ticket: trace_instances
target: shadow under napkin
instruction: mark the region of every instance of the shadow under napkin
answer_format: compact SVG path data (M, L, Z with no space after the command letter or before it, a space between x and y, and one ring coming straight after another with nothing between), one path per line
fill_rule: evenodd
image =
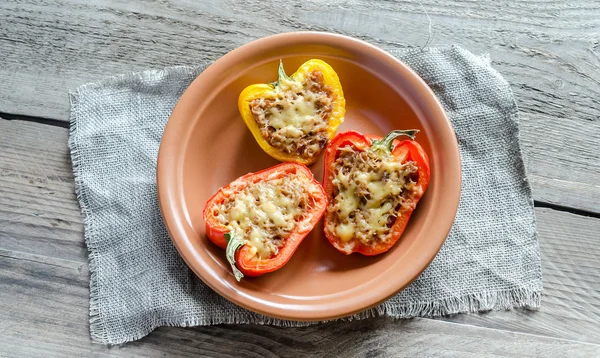
M81 86L71 93L71 130L69 140L78 199L85 218L85 240L89 251L90 271L90 329L92 338L97 342L115 344L139 339L160 325L187 326L226 323L264 323L289 326L307 325L308 323L276 320L250 312L227 301L205 285L189 270L170 241L159 212L155 176L159 142L169 116L182 93L204 67L174 67L159 71L150 71L113 77L100 82ZM419 74L438 96L452 121L460 147L463 175L461 199L456 219L446 242L432 263L412 285L379 306L352 319L384 315L395 318L440 315L517 307L539 307L542 285L540 258L531 193L526 176L518 139L519 129L517 107L508 83L491 66L488 57L479 57L457 46L449 48L392 52Z

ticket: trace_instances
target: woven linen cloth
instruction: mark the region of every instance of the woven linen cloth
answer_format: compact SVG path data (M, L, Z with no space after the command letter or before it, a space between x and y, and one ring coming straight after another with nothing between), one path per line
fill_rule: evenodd
M227 301L209 288L193 274L178 254L163 224L157 203L156 164L160 139L170 114L184 90L206 66L178 67L117 76L95 83L83 85L71 93L71 128L69 140L78 199L85 218L85 241L89 250L90 278L90 331L94 342L117 344L138 339L160 326L187 326L229 323L258 323L300 327L308 323L277 320L250 312ZM462 192L457 215L449 236L436 258L414 283L379 306L350 318L357 319L383 315L396 318L442 315L519 307L535 308L540 305L542 286L540 258L530 186L527 180L518 138L519 130L517 107L509 85L491 65L488 56L477 56L457 46L447 48L391 52L420 75L440 99L455 129L462 161Z

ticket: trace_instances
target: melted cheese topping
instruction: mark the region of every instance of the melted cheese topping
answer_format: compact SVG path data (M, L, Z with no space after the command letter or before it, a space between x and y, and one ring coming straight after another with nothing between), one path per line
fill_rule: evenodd
M334 189L334 195L328 207L328 230L334 233L344 242L358 240L366 246L375 242L386 242L391 236L391 227L394 223L401 206L409 207L414 205L413 195L419 191L412 177L416 173L417 169L414 162L401 163L394 157L382 151L374 151L369 149L359 152L350 147L346 147L341 149L332 169L333 177L331 178Z
M277 129L298 130L300 133L307 134L315 127L314 118L317 114L317 104L316 106L317 97L315 93L305 90L301 82L290 80L282 80L276 88L276 93L275 106L271 107L267 112L271 115L270 124Z
M289 154L293 153L305 157L312 157L318 155L325 146L328 140L327 126L329 117L333 108L333 101L334 95L329 87L324 84L321 72L314 72L306 77L298 76L294 79L280 79L279 84L274 88L274 98L261 98L253 100L250 104L251 110L264 138L273 146Z
M280 247L284 244L290 233L298 225L303 213L310 204L310 187L307 188L306 182L297 176L290 175L281 178L253 183L249 183L241 190L232 195L228 196L222 204L218 204L213 210L213 214L221 224L227 226L234 235L243 236L246 244L250 245L254 253L260 258L268 258L278 253Z

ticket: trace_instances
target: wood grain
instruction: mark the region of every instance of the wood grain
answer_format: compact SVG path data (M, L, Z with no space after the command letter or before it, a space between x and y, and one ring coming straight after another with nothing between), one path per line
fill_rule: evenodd
M343 3L318 0L292 2L247 0L205 1L190 2L181 0L140 2L61 0L51 2L6 0L0 3L0 53L3 63L0 69L0 112L63 120L67 121L69 106L67 91L81 84L114 74L173 65L190 65L213 60L248 41L279 32L302 30L330 31L354 36L387 49L425 46L428 42L429 18L432 31L429 46L460 45L476 53L489 53L495 66L512 85L520 110L522 125L521 137L536 200L599 213L600 181L600 152L596 149L600 141L600 70L600 3L510 1L500 5L494 2L433 1L348 1Z
M0 230L3 234L0 238L1 249L16 251L26 251L32 254L49 256L67 260L85 262L86 249L82 241L83 229L81 225L81 216L74 192L74 184L66 142L67 130L62 128L18 121L7 121L0 118Z
M226 325L191 328L160 328L142 340L118 347L106 347L90 343L88 323L89 274L82 232L82 221L74 193L66 141L69 130L36 123L0 120L0 199L0 261L0 356L80 356L84 355L113 356L161 356L165 355L198 356L300 356L308 354L319 356L474 356L596 356L600 354L600 268L600 248L596 245L600 224L600 220L544 208L536 209L545 283L542 309L537 312L522 310L461 315L434 320L420 319L394 321L383 319L327 324L304 328L283 328L253 325Z
M446 319L456 322L513 331L534 333L546 336L566 338L590 342L600 343L600 270L600 249L597 244L600 231L600 220L546 208L535 208L542 260L542 270L544 281L544 288L542 306L538 312L523 310L515 310L508 314L504 312L494 312L479 314L457 315Z
M341 357L387 357L442 356L477 357L485 356L520 357L524 356L553 357L591 357L600 354L600 346L578 342L432 320L420 319L394 321L383 319L326 324L304 328L281 328L269 326L224 325L183 329L170 327L159 328L142 340L121 346L108 347L91 343L88 338L87 317L87 275L67 268L0 257L0 282L9 289L0 291L0 344L3 357L43 356L48 357L81 356L144 357L180 356L185 357L274 357L290 356Z

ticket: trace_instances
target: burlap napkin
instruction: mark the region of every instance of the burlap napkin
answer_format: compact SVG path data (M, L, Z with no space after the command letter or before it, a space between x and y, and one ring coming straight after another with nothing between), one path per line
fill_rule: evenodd
M292 326L306 323L280 321L249 312L225 300L196 278L179 256L169 238L158 209L155 170L160 139L169 115L183 92L204 67L176 67L158 71L149 71L112 77L98 83L83 85L71 93L71 131L69 139L78 198L85 218L85 240L89 251L90 273L90 329L92 338L97 342L116 344L141 338L160 325L187 326L226 323L263 323ZM459 47L415 50L395 53L427 82L442 102L454 126L460 147L463 170L462 196L457 216L447 241L428 269L410 286L380 306L352 318L363 318L379 315L394 317L432 316L475 311L539 306L542 287L540 259L531 194L518 141L519 127L517 109L510 87L500 74L491 67L489 58L477 56Z

